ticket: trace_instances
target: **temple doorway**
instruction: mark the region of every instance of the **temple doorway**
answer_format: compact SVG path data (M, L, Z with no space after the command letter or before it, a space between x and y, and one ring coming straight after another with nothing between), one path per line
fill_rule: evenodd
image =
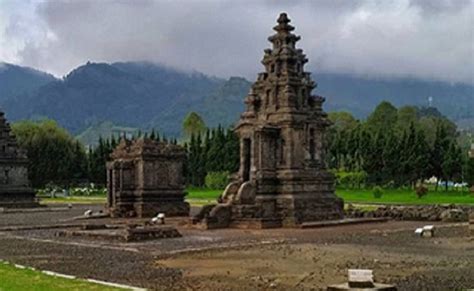
M243 160L244 158L243 165L243 171L242 175L243 179L243 182L249 181L250 179L251 159L251 139L249 138L244 138L243 141Z

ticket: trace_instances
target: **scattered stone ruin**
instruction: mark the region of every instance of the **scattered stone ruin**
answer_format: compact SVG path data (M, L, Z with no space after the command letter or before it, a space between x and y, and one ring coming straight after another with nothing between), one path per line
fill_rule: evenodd
M127 224L123 225L117 224L84 224L84 225L70 229L65 229L56 231L55 235L61 237L80 237L92 239L126 242L134 242L148 240L171 238L181 237L182 236L174 226L153 226L141 224Z
M134 141L122 139L111 155L112 161L107 163L107 174L108 204L109 212L112 217L152 217L159 213L164 213L168 216L188 216L190 207L188 203L184 201L185 193L185 187L183 175L183 169L186 156L184 148L180 146L156 141L146 138L142 138Z
M30 187L30 183L28 177L28 169L27 171L28 160L25 152L18 147L15 137L11 133L10 127L4 116L4 113L0 111L0 207L11 208L29 208L39 206L35 198L35 191Z
M301 38L292 33L293 29L286 14L282 13L277 20L278 24L273 28L277 33L268 38L272 45L272 49L266 49L262 62L266 71L259 74L257 81L252 85L249 95L245 98L246 108L235 128L240 141L240 168L233 182L226 188L217 205L205 206L195 218L195 222L200 221L208 228L228 227L228 226L264 228L269 227L294 226L310 221L340 219L343 215L343 201L334 194L334 176L327 171L325 163L325 136L327 128L330 124L326 114L322 109L323 97L311 95L311 91L316 87L316 83L311 80L310 73L303 70L308 60L301 49L296 48L296 42Z

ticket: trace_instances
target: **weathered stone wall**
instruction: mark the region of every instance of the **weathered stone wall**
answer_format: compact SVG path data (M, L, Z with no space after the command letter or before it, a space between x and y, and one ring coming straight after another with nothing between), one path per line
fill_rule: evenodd
M379 206L376 210L366 211L349 205L345 212L346 217L354 218L369 217L389 217L398 220L429 221L449 221L453 222L460 221L468 221L468 216L469 212L474 211L474 206L441 205L406 206Z
M147 139L140 139L135 141L122 140L111 155L113 160L107 164L108 204L110 214L115 217L127 217L131 216L146 217L154 216L158 213L164 213L169 216L189 215L189 204L184 201L185 189L183 174L183 169L185 158L185 153L183 148L177 145L162 143Z
M0 184L4 185L8 185L10 187L24 187L29 185L27 166L22 164L20 165L9 163L11 164L0 164Z

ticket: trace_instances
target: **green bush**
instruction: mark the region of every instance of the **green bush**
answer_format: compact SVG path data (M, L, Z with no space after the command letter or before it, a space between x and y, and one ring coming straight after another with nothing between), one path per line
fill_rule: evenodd
M383 193L383 189L380 187L379 186L375 186L372 191L374 198L379 199L382 197Z
M71 188L69 191L70 195L75 196L105 196L107 193L105 188L85 187L74 187L76 188Z
M420 186L417 186L415 190L416 194L419 197L417 198L421 198L426 195L427 195L428 191L428 188L427 187L423 185L418 185Z
M229 177L230 173L228 171L224 171L222 172L210 172L206 175L205 180L205 184L206 188L211 189L224 189L227 185L229 182Z
M107 192L106 188L102 187L98 187L94 184L90 184L68 188L64 188L54 184L50 183L46 187L37 190L37 195L45 197L51 197L53 198L59 196L106 196Z
M365 171L347 172L343 170L332 170L332 173L335 175L336 179L336 185L341 187L345 189L360 189L365 183L367 178L367 174Z

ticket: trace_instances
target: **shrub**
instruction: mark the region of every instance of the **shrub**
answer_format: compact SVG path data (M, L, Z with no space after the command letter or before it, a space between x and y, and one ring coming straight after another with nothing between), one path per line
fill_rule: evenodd
M383 189L381 187L377 186L376 185L373 189L373 194L374 198L378 199L382 197L383 193Z
M343 170L334 170L331 172L335 175L336 179L336 185L346 189L350 189L359 188L364 184L365 184L367 177L367 173L363 171L349 172L347 172Z
M227 185L229 182L229 177L230 173L228 171L224 171L222 172L210 172L206 175L205 180L205 184L206 188L213 189L224 189Z
M420 185L415 188L415 191L418 198L422 198L423 196L427 195L428 191L428 188L427 187L423 185Z

